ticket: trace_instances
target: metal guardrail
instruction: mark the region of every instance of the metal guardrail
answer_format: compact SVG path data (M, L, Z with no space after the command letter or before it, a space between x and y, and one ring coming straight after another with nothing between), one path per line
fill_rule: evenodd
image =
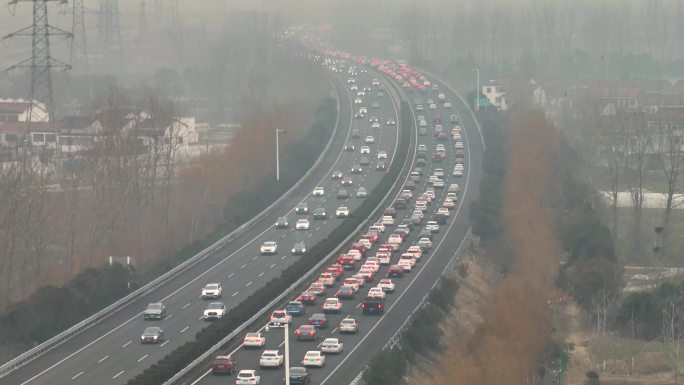
M294 283L263 308L238 327L232 332L209 349L172 377L163 383L163 385L172 385L178 383L187 375L196 368L219 351L224 346L237 336L244 332L247 328L251 327L262 317L276 309L276 306L299 289L301 284L311 278L311 276L319 271L322 266L341 251L345 245L349 244L360 231L365 228L374 217L377 216L384 206L380 203L368 217L364 220L331 252L322 259L317 264ZM408 170L415 160L408 156L404 160L401 171L391 187L383 197L382 202L386 202L396 191L400 181L402 186L408 176ZM393 97L399 105L401 100L400 95L395 89ZM401 127L398 127L398 131L401 132ZM414 146L414 158L415 156L415 144ZM411 139L415 138L414 134ZM400 119L397 120L401 123Z
M330 149L338 129L340 116L340 108L339 97L335 97L337 104L337 117L331 137L320 155L309 170L289 189L279 198L255 216L227 235L189 259L145 285L68 329L14 358L0 366L0 379L14 370L28 363L43 354L106 318L135 300L149 293L184 271L208 257L238 236L244 231L252 226L283 201L289 197L293 191L301 185L321 163ZM330 85L335 88L331 80ZM330 93L334 95L334 90Z
M419 303L407 317L400 327L396 331L383 347L380 352L393 348L399 341L403 332L408 328L416 313L427 305L429 304L428 297L442 281L444 274L442 274L435 282L429 291L423 297ZM449 271L460 257L466 244L472 234L472 228L469 227L459 246L448 263L444 270L445 272ZM359 385L363 383L363 374L369 366L365 366L350 383L350 385Z

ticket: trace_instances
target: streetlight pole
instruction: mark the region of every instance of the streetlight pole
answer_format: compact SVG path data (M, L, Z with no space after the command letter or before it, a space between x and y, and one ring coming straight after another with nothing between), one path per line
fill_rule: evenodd
M477 93L476 106L476 111L479 111L480 105L480 72L479 68L475 68L472 70L476 72Z
M282 131L282 133L286 133L286 130L283 130L276 128L276 180L279 181L280 172L279 157L279 135Z
M284 339L285 361L285 385L290 385L290 374L289 351L289 325L286 321L284 327Z

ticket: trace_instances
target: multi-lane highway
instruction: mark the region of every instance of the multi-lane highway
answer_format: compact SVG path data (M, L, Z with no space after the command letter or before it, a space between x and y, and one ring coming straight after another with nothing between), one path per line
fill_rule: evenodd
M427 210L423 223L432 218L447 194L447 186L457 182L461 189L457 205L451 210L449 221L442 225L433 239L433 249L422 257L411 272L393 280L396 286L395 293L388 293L384 302L386 311L381 316L363 315L360 307L366 294L386 273L388 266L382 266L376 276L375 281L362 288L354 299L344 300L340 314L327 314L329 328L319 330L319 338L314 341L297 341L294 332L300 325L307 324L312 313L322 313L321 304L325 298L334 296L341 283L339 282L317 301L317 305L307 306L305 315L294 318L289 330L289 343L290 367L301 366L300 362L307 351L319 350L324 338L339 338L345 348L341 354L326 354L325 368L308 368L312 384L349 384L368 362L369 357L378 352L398 329L441 274L467 233L469 203L477 196L478 184L481 172L480 167L484 144L476 122L470 110L446 85L434 79L429 79L440 85L438 91L430 90L424 94L416 91L408 96L414 109L413 116L425 115L430 127L426 135L418 136L417 146L424 145L428 150L427 166L423 166L423 174L413 194L418 195L429 187L427 178L439 168L444 170L445 189L434 189L437 196ZM283 384L285 369L259 369L259 360L263 350L277 350L284 355L284 333L282 328L265 329L263 324L258 330L267 339L264 349L247 349L241 346L230 353L237 364L237 370L255 369L261 377L260 383L268 385ZM456 161L454 140L438 140L434 131L433 117L440 115L447 133L453 125L449 122L451 114L457 114L465 149L464 158L464 175L453 177L452 172ZM233 383L235 379L212 375L211 370L207 370L193 384L218 384ZM342 319L352 317L360 324L360 332L356 334L340 334L338 328ZM444 92L452 107L448 109L436 101L436 109L429 109L428 99L437 100L437 92ZM433 162L430 156L438 144L444 144L447 150L447 157L440 162ZM402 243L402 250L415 243L422 226L417 226ZM372 256L380 245L386 242L393 228L389 227L367 255ZM415 197L408 210L398 210L398 218L408 218L412 211ZM351 276L359 268L345 272L345 277ZM398 254L392 257L392 264L397 263ZM424 107L419 111L415 110L418 103Z
M202 319L203 312L209 302L200 298L201 291L205 284L214 282L221 283L223 290L222 300L229 310L298 259L289 251L295 243L304 242L308 248L328 235L343 220L333 217L338 206L347 206L353 212L364 201L354 193L361 186L370 193L386 173L376 170L376 154L382 150L388 153L387 167L394 158L398 142L397 125L386 125L388 120L398 120L396 103L385 89L385 97L378 97L377 92L385 88L384 82L379 86L371 86L372 74L360 73L355 77L358 89L368 87L372 90L362 97L362 104L355 104L356 92L352 93L347 82L349 74L335 74L335 91L339 98L339 119L333 146L323 162L277 207L217 252L113 315L1 379L1 384L123 384L182 344L193 339L196 332L206 326L206 321ZM148 303L162 301L166 306L168 315L163 321L143 321L142 312ZM148 326L161 326L166 334L163 343L141 345L140 334ZM351 195L344 199L338 199L337 192L341 188L339 180L331 178L334 171L341 171L344 176L352 179L353 186L344 187ZM260 245L266 241L277 241L279 250L276 255L260 255ZM310 229L297 231L294 225L297 219L306 217L310 220ZM358 164L362 156L368 158L369 164L363 165L361 174L351 174L351 165ZM300 201L308 204L309 215L295 215L293 210ZM318 207L326 208L328 219L314 220L312 213ZM274 227L278 217L287 216L291 225L287 228L281 229ZM362 105L369 110L365 118L355 119L352 114ZM377 116L382 128L371 128L370 116ZM323 187L323 196L311 196L316 186ZM360 154L360 146L370 146L370 154ZM346 151L343 146L350 142L354 143L355 151ZM352 131L359 129L360 138L352 138ZM373 136L373 143L366 143L366 136Z

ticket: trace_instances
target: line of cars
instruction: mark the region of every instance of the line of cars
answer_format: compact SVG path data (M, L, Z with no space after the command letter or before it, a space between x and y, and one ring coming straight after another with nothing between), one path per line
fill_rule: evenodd
M360 309L362 315L382 314L385 309L385 297L395 291L396 284L394 280L410 273L423 256L431 250L433 236L440 231L440 224L444 224L449 217L449 211L456 207L460 190L459 185L453 182L447 186L448 174L438 167L433 169L431 174L423 173L422 167L415 167L411 174L413 178L392 205L383 212L383 216L352 244L349 250L339 255L336 261L325 269L313 283L293 301L289 302L285 308L272 313L269 323L271 328L293 323L294 317L304 317L308 307L320 307L293 330L292 335L297 341L317 341L322 338L322 332L330 327L330 314L346 313L344 302L362 295ZM292 383L309 383L311 379L308 367L324 367L327 354L338 354L344 352L344 342L342 338L326 337L318 346L319 350L307 350L300 362L302 366L293 367L290 374ZM335 326L339 333L359 333L359 323L354 317L346 316ZM255 343L249 342L246 336L243 347L263 347L266 339L260 333L256 333ZM261 378L255 369L245 369L256 376L253 383L259 383ZM435 146L435 151L444 151L445 158L447 149ZM463 163L456 152L457 165ZM416 192L421 186L426 186L420 193ZM428 218L430 212L434 212L433 218ZM417 237L408 237L417 233ZM335 295L328 295L333 290Z

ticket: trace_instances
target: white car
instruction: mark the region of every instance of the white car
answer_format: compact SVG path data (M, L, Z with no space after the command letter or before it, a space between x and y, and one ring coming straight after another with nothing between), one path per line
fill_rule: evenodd
M451 109L452 108L452 104L450 102L446 102L443 104L443 108L447 109Z
M310 223L308 219L304 218L300 219L298 219L296 223L296 229L299 230L308 230L310 226Z
M458 149L463 149L464 147L464 145L462 141L459 141L455 142L455 148Z
M348 256L349 254L355 261L359 261L362 259L362 255L360 251L355 249L352 249L347 252Z
M324 193L324 188L320 186L316 186L318 187L315 187L312 193L313 196L323 196L325 192Z
M272 241L267 241L262 244L260 250L261 254L266 255L276 254L277 252L277 243Z
M353 289L355 293L358 292L359 288L359 283L357 279L352 277L348 277L350 278L345 278L345 280L343 282L343 286L351 286Z
M338 340L340 339L336 338L327 338L322 342L321 347L321 351L324 353L341 353L343 350L343 343Z
M432 241L428 238L420 238L417 244L419 247L427 249L431 249L432 247Z
M389 265L391 261L391 257L389 253L383 252L377 252L376 255L380 264L383 265Z
M265 342L266 338L261 335L261 333L256 332L258 333L247 333L244 339L243 340L243 347L248 348L246 347L251 347L262 348L265 346Z
M399 261L400 262L403 260L408 261L411 265L412 267L415 266L416 262L417 262L415 258L414 257L413 253L410 253L406 252L401 255Z
M461 169L455 168L452 173L452 176L458 177L462 177L464 173L463 169Z
M433 187L438 188L444 188L445 184L443 180L440 179L433 182Z
M342 302L337 298L327 298L323 304L322 309L324 313L333 312L337 313L341 311L342 306Z
M376 122L372 123L371 127L374 129L379 129L380 127L380 123Z
M225 304L221 302L211 302L204 311L203 316L204 320L214 320L222 318L225 314L227 310Z
M382 288L378 287L374 287L370 289L366 297L383 299L385 298L385 293Z
M358 333L358 324L355 319L351 318L345 318L340 322L339 331L341 334L348 333Z
M275 367L277 368L283 366L284 357L280 354L278 350L265 350L262 354L259 361L259 367Z
M379 288L383 291L387 293L391 293L395 291L395 284L388 278L383 278L385 279L381 279L377 286Z
M405 260L400 259L397 264L398 266L402 267L402 268L404 272L408 272L412 271L413 264L409 261L404 259Z
M441 215L447 217L449 217L449 208L446 207L442 207L437 210L436 215Z
M292 316L288 314L285 310L276 310L272 312L269 322L270 326L280 327L284 327L285 324L291 324L292 320Z
M427 207L426 205L422 205L416 204L415 209L417 211L423 212L427 211Z
M437 108L436 104L432 103L431 105L430 103L428 108L431 110L435 110Z
M355 98L354 103L355 104L362 104L362 99L360 98Z
M459 169L463 170L464 169L464 165L459 163L460 164L456 164L454 167L454 169Z
M381 220L381 223L385 226L393 226L394 224L394 218L391 216L383 216Z
M387 242L387 243L391 244L395 243L398 244L402 244L403 242L403 238L398 234L391 234L389 238Z
M436 168L433 173L433 175L434 175L441 178L442 177L444 176L444 170L441 168Z
M388 155L386 151L379 151L377 155L377 158L378 160L383 159L387 159L388 157Z
M436 195L435 190L430 188L429 188L425 190L425 194L431 198L431 199L435 199Z
M410 246L407 250L407 253L411 253L416 261L416 262L419 261L422 256L422 251L419 246L414 246Z
M435 233L439 232L439 224L435 221L429 221L426 223L425 230L426 230L432 231L430 232Z
M365 141L365 143L370 144L374 143L375 141L374 137L369 135L370 136L366 136Z
M325 364L325 357L321 351L307 351L304 357L301 362L302 366L308 367L312 366L323 367Z
M361 146L360 151L361 154L370 154L370 147L368 146Z
M348 207L342 206L340 207L338 207L336 211L336 217L339 218L345 218L349 216L349 211Z
M241 370L236 377L236 385L256 385L260 384L261 376L257 374L255 370Z
M201 296L204 299L214 299L221 298L222 294L222 288L220 283L209 283L203 288Z

